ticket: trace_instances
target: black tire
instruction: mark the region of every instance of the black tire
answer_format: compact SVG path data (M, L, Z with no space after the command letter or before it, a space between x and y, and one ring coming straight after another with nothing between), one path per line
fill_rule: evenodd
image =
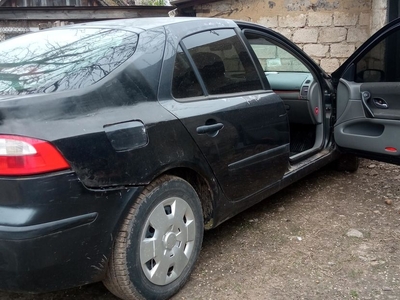
M336 170L340 171L355 172L358 170L360 161L358 157L350 154L342 154L334 163Z
M126 300L139 299L168 299L178 291L187 281L193 269L199 255L203 238L204 228L202 210L198 195L190 184L181 178L173 176L163 176L148 185L131 208L125 219L116 239L110 260L106 278L103 282L108 289L118 297Z

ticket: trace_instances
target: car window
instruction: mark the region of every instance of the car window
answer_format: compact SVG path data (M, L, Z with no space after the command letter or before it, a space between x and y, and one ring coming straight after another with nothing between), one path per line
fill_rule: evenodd
M271 42L265 38L256 34L246 33L246 37L250 43L265 73L266 72L309 72L306 66L294 56L287 51L281 47Z
M0 95L45 93L82 88L93 84L106 76L130 57L135 51L138 39L137 34L123 30L90 28L84 29L67 28L63 29L46 31L20 36L0 43Z
M400 32L396 31L385 38L371 49L356 62L356 75L355 82L400 82L400 58L397 53L400 45Z
M200 84L186 55L184 53L181 47L179 45L178 49L174 67L173 81L172 86L172 94L175 98L179 98L194 97L204 95Z
M245 32L246 37L254 51L262 67L270 85L273 90L299 90L303 84L309 85L311 79L313 78L306 65L293 55L283 48L275 44L264 36L256 33Z
M262 89L262 85L254 64L251 59L245 47L233 29L223 29L219 30L212 30L195 34L184 39L182 43L187 49L197 68L209 94L218 94L244 92Z

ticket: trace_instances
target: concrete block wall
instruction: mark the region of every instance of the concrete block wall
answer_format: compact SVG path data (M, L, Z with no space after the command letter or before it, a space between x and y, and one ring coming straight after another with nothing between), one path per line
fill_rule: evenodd
M307 70L301 62L292 55L285 50L281 48L274 45L253 45L253 48L259 59L260 63L265 71L271 71L269 72L278 71L288 71L303 72Z
M371 30L371 34L376 32L378 30L384 25L386 24L387 16L388 5L388 1L386 0L373 0L372 5L372 10L373 14L372 14L370 22Z
M387 0L302 0L298 1L284 0L225 0L196 6L197 17L221 17L255 22L270 28L280 33L295 43L315 60L326 72L333 72L374 32L386 23Z

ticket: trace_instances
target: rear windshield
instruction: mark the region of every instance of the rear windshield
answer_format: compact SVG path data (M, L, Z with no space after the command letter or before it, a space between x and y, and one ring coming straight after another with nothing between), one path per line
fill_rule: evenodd
M91 85L102 79L124 62L135 52L139 35L129 31L115 29L93 28L64 28L62 29L39 32L20 36L0 43L0 95L10 95L44 93L77 89Z

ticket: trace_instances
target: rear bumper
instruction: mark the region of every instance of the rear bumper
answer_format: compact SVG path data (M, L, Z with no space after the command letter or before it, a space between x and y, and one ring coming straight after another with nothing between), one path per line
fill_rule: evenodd
M121 218L132 200L141 192L142 188L138 187L111 191L92 191L85 188L79 181L74 173L65 172L57 174L20 179L0 178L0 289L12 291L41 292L67 288L101 280L104 276L113 241L113 237L119 225Z

